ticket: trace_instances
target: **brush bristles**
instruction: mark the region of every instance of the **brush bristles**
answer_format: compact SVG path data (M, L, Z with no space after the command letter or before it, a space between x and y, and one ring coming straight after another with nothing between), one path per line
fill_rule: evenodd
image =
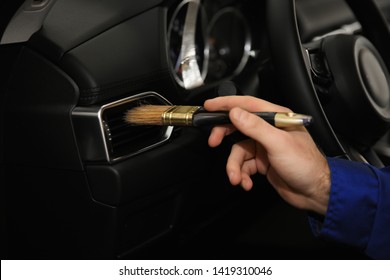
M125 121L130 124L133 125L162 125L162 114L173 106L163 105L144 105L128 110L125 116Z

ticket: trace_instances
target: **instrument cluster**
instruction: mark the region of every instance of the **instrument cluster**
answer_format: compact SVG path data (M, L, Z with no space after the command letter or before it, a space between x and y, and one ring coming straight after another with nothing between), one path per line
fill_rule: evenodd
M240 4L235 1L189 0L183 0L170 11L169 17L167 39L170 67L173 75L177 83L182 87L186 89L191 89L199 87L205 84L233 77L239 74L244 68L251 54L252 39L249 25L240 8Z

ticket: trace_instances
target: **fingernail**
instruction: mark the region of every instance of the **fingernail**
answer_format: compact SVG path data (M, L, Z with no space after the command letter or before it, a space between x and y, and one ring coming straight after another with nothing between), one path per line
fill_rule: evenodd
M233 185L234 183L234 176L235 176L234 172L231 172L228 174L229 180Z

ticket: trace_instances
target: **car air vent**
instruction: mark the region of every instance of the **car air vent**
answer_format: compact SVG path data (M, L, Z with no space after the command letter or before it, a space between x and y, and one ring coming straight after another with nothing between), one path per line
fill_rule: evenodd
M169 138L172 132L173 127L147 126L132 126L124 122L125 113L130 109L141 104L148 104L165 105L170 104L166 99L154 92L148 92L139 94L98 107L77 107L73 112L73 118L77 137L82 157L84 161L98 161L104 159L112 163L132 156L161 144Z

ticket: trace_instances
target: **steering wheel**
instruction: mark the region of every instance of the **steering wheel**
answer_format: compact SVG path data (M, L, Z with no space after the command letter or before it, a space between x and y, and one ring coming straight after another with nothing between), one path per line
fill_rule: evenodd
M351 34L341 34L327 36L307 44L301 44L296 15L294 0L268 0L266 9L269 39L272 57L282 85L283 99L285 105L298 112L313 115L314 123L310 130L311 135L327 156L342 157L352 160L368 162L379 167L384 165L374 151L373 146L377 140L389 131L390 125L390 60L390 32L386 21L373 0L345 0L362 26L365 37Z

